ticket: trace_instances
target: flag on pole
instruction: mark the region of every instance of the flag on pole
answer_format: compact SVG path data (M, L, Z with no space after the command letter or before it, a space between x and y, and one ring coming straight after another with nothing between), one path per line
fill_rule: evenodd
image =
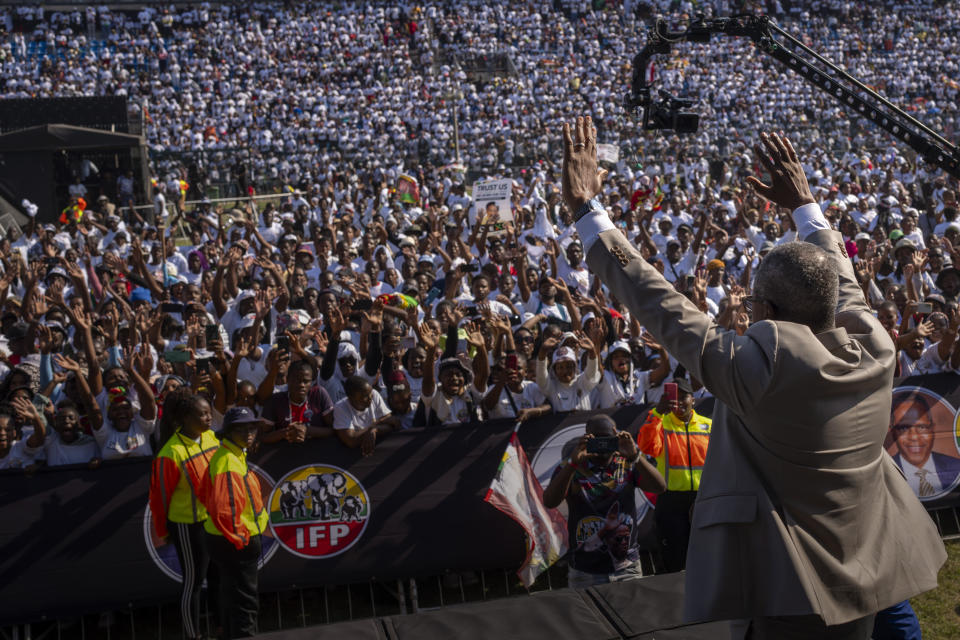
M402 173L397 179L397 184L396 189L401 202L418 205L420 200L419 187L416 178Z
M543 491L514 430L498 469L484 500L516 521L526 531L528 548L525 560L516 573L527 589L533 584L539 574L546 570L567 552L568 547L567 524L562 515L555 509L547 509L543 503Z

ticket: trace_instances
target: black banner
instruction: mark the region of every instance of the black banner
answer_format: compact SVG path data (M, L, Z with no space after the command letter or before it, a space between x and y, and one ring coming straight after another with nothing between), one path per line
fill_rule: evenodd
M263 591L437 575L447 571L518 568L525 556L524 533L517 523L483 501L515 424L511 421L491 421L480 424L396 433L378 442L375 454L367 458L333 440L268 445L249 458L259 474L272 521L265 535L260 584ZM158 544L153 535L147 507L150 458L106 463L99 469L64 467L44 469L31 477L15 471L0 474L0 625L174 600L178 592L179 569L172 546ZM960 378L952 373L896 381L890 431L885 446L905 471L927 507L936 508L957 504L960 481ZM563 448L582 435L588 412L547 417L524 424L518 434L536 475L544 486L564 454ZM641 548L656 548L650 501L640 496L636 517ZM609 412L620 426L634 434L647 413L644 407L630 406ZM930 487L923 489L915 470L925 468ZM708 416L713 403L711 399L698 405L698 411Z
M376 453L367 458L333 440L268 445L250 458L261 479L272 525L265 533L260 586L262 591L436 575L448 570L518 568L525 556L524 532L515 522L483 501L515 424L504 420L456 427L395 433L377 443ZM60 617L175 599L178 591L179 569L172 545L157 546L147 508L150 458L106 463L98 470L62 467L42 470L30 478L18 471L0 474L3 499L0 508L0 624ZM550 416L523 425L519 436L535 471L544 483L561 458L562 445L582 435L587 413ZM622 427L635 431L646 412L640 407L627 407L611 413ZM649 504L642 500L641 514L649 513Z

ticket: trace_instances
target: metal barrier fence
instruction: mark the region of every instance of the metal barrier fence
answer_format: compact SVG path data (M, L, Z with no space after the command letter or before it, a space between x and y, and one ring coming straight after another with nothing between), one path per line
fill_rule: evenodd
M261 633L348 621L386 615L404 615L443 608L447 606L528 594L511 569L480 571L452 572L442 575L387 582L374 580L364 583L314 588L294 588L286 591L260 594L259 629ZM85 640L89 638L105 638L109 640L175 640L183 639L178 602L162 602L152 606L93 613L80 617L0 628L0 640ZM956 507L946 507L929 511L944 540L960 540L960 510ZM549 591L566 587L566 562L562 560L540 576L529 592ZM663 570L659 552L640 552L644 576ZM206 633L213 636L212 619L204 597L202 618Z
M438 609L447 606L523 595L527 593L512 570L472 571L386 582L373 580L366 583L315 588L297 588L281 592L260 594L259 629L261 633L348 621L386 615L403 615ZM178 602L163 602L153 606L94 613L76 618L0 628L1 640L85 640L89 638L105 638L109 640L175 640L183 638ZM529 593L564 588L566 584L566 563L561 561L542 574L531 588ZM644 574L648 575L663 567L658 553L642 552L641 558ZM213 637L212 619L205 598L202 603L204 632Z

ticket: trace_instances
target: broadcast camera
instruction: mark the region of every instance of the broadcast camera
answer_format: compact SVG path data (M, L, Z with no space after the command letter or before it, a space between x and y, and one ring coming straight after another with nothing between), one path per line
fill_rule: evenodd
M698 130L699 120L699 114L688 110L695 105L695 100L678 98L663 90L659 90L660 101L649 105L644 114L643 129L652 130L671 130L679 134L694 133Z

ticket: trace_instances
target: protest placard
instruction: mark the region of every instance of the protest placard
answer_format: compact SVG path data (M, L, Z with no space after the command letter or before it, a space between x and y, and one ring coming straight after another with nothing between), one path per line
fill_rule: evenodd
M396 189L401 202L410 204L419 205L420 196L419 191L419 186L415 177L401 174L397 179Z
M474 201L475 213L488 227L488 235L496 236L506 232L506 223L513 222L511 203L511 197L513 181L509 179L499 179L495 180L485 180L474 183L472 195Z
M606 162L612 164L616 164L619 160L619 146L612 144L597 144L597 154L598 162Z

